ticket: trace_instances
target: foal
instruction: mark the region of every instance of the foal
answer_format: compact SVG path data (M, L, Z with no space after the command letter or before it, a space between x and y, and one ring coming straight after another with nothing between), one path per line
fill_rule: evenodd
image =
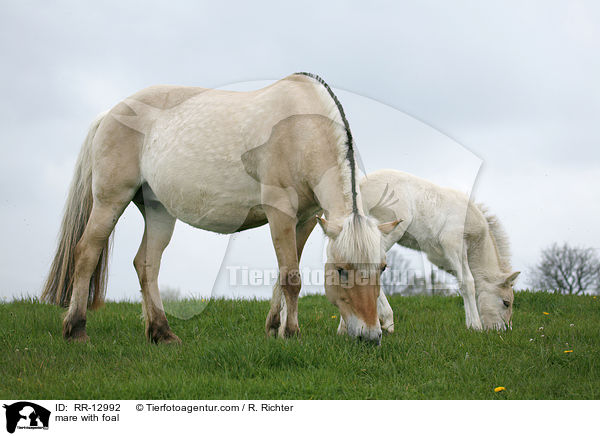
M361 181L360 186L364 208L372 216L379 220L404 219L385 239L386 252L396 244L426 253L432 263L456 277L463 297L467 327L477 330L486 329L505 329L507 325L511 326L512 308L514 297L513 286L519 273L511 270L508 238L495 216L489 214L483 206L473 204L465 194L455 190L438 186L426 180L407 173L393 170L381 170L370 174ZM393 332L393 314L385 295L381 293L378 300L378 310L382 328ZM338 331L343 332L345 328L342 321Z

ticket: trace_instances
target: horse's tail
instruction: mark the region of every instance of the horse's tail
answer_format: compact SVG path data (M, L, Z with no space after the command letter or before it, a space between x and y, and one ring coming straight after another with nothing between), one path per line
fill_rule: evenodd
M73 178L70 187L60 230L57 249L46 281L41 296L43 301L64 307L68 307L71 297L73 285L75 265L75 248L83 233L91 213L93 203L92 190L92 143L97 130L106 113L101 113L91 125L78 157ZM88 305L93 309L102 305L104 297L106 285L109 249L112 241L111 236L104 246L97 265L90 282Z

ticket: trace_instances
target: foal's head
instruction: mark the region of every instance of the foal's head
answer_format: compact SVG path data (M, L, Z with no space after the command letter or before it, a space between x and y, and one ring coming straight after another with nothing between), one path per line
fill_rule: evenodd
M329 301L338 307L347 327L347 331L350 336L357 337L380 344L382 332L377 312L377 300L380 290L380 275L386 266L383 236L393 230L399 221L377 225L374 220L356 213L349 216L341 223L335 223L319 218L319 222L329 240L327 248L327 262L325 266L325 290Z
M505 274L498 278L486 280L479 290L478 297L478 305L481 321L485 329L505 330L507 326L512 329L512 323L511 319L513 310L514 293L513 286L520 272L514 272L509 274Z

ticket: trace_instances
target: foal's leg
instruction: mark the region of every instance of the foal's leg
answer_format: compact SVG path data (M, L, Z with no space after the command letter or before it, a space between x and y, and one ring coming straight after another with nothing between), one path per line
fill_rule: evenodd
M394 333L394 328L393 311L382 289L381 291L377 300L377 307L378 315L381 324L381 328L389 333Z
M287 318L287 307L283 293L283 289L280 284L279 274L276 283L274 284L270 310L266 320L266 332L268 336L283 336ZM303 249L308 238L317 223L316 217L312 217L305 222L297 224L296 229L296 245L298 261L299 263Z
M382 289L381 291L377 300L377 305L378 317L380 321L381 328L389 333L394 333L394 326L393 311ZM384 236L384 249L387 253L403 236L410 222L403 222L394 229L392 233ZM343 318L341 318L339 327L338 328L338 333L345 333L345 324L342 328ZM389 265L393 268L395 265Z
M109 237L118 219L133 196L130 191L125 191L119 200L114 197L111 201L94 198L92 210L84 232L75 249L75 266L73 286L73 290L68 311L63 322L63 335L66 340L85 341L89 339L86 333L86 315L89 292L90 280L99 260L100 255L106 241Z
M158 287L158 277L162 253L170 241L173 231L176 219L169 214L161 203L156 201L147 201L143 204L136 203L145 218L145 228L142 241L134 260L134 264L140 283L143 300L143 311L146 325L145 332L148 339L155 343L181 343L181 341L170 329L164 310Z
M473 277L468 262L466 250L466 247L463 254L462 271L462 285L465 301L465 307L469 306L469 312L466 312L466 322L467 328L471 328L475 330L482 330L482 324L480 318L476 300L476 291Z
M475 330L482 330L482 324L480 319L476 301L476 293L473 276L469 267L467 255L465 246L462 255L458 254L453 256L452 263L453 268L456 272L456 277L458 281L464 302L466 324L467 328L472 328ZM456 259L461 259L461 261L457 263Z
M390 333L394 333L394 326L393 311L382 289L380 292L377 302L377 307L378 315L382 329ZM384 236L384 249L387 253L395 244L399 242L409 225L409 221L405 221L397 226L390 234ZM338 333L340 332L340 328L343 320L342 318L338 329ZM393 268L395 265L389 265Z
M347 326L342 316L340 314L340 321L338 326L337 333L339 335L343 335L347 334Z

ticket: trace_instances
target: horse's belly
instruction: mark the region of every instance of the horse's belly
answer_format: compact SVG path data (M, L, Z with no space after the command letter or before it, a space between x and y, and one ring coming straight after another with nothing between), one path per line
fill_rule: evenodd
M264 224L265 220L260 203L260 184L246 173L241 164L230 163L225 167L212 162L173 159L173 153L171 156L142 166L145 179L158 199L173 216L194 227L221 233L232 233L244 227L248 228Z
M219 204L198 213L191 213L185 214L179 219L194 227L219 233L227 234L246 229L260 226L267 222L266 217L261 207L257 205L253 207L243 207L233 204Z
M198 185L190 186L170 186L169 193L164 193L159 190L157 196L171 214L180 220L194 227L221 233L232 233L239 230L243 227L253 227L263 224L265 219L260 206L260 195L254 192L226 190L215 192L214 187Z

